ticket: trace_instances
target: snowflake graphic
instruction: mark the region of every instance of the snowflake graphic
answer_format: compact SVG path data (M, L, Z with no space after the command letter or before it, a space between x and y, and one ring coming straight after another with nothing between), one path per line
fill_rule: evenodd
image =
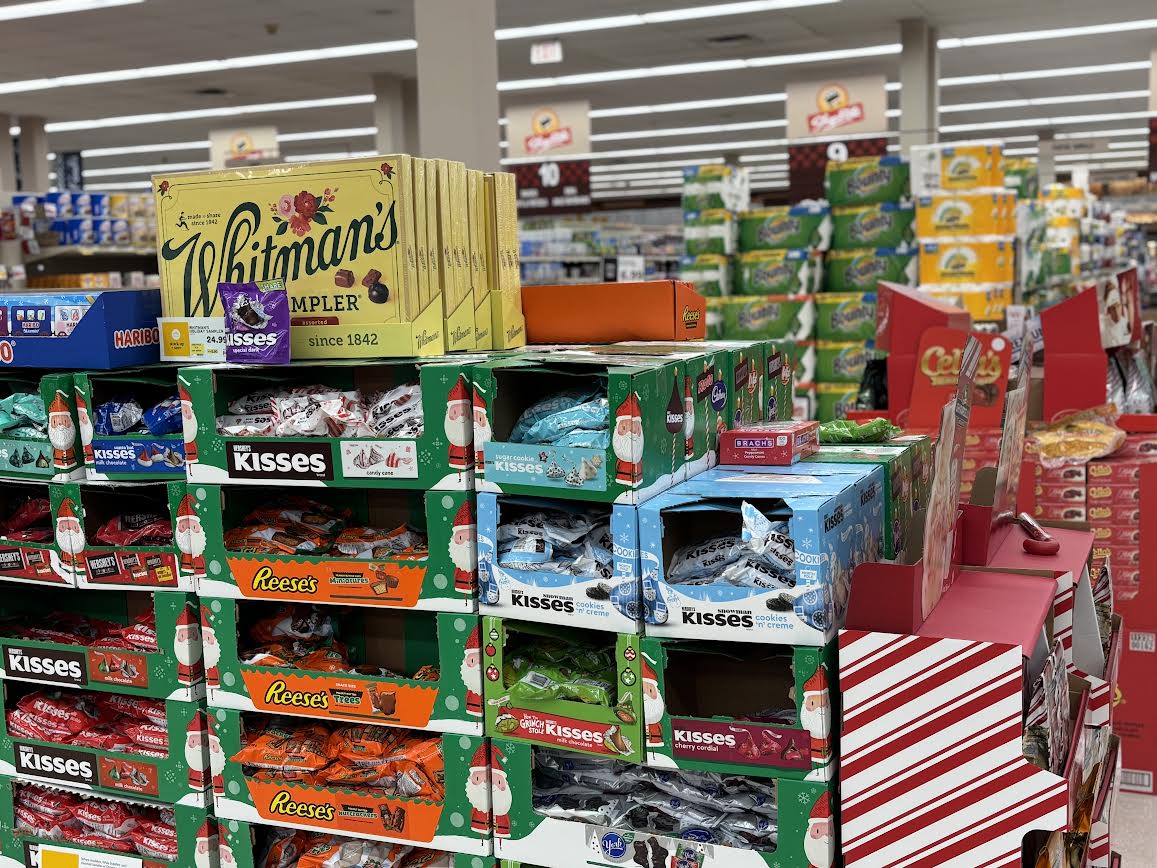
M801 805L808 805L811 801L811 797L806 793L801 793L796 797Z

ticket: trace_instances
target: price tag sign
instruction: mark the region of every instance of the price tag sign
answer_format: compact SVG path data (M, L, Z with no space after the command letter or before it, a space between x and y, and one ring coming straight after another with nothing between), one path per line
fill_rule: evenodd
M617 259L618 282L636 282L645 280L645 261L642 255L619 255Z
M586 208L591 204L590 187L590 160L549 160L535 163L516 164L513 168L518 190L518 208L522 211L542 212Z

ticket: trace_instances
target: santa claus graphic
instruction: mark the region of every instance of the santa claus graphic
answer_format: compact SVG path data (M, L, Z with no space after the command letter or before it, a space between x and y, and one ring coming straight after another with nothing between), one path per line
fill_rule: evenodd
M471 401L470 390L463 375L459 375L457 380L447 396L447 408L444 426L446 436L449 442L448 463L451 468L465 470L472 466L473 454L471 447L473 435L470 406Z
M484 398L475 387L473 391L473 445L475 452L475 466L477 470L482 471L485 465L484 456L485 445L492 439L492 429L489 422L486 403Z
M804 853L808 860L810 868L831 868L834 861L834 826L830 802L830 794L824 791L811 810L803 844Z
M493 744L490 753L490 804L494 837L509 838L511 829L509 815L512 804L512 797L507 773L504 766L506 758L502 750Z
M661 724L665 711L665 703L660 691L653 660L644 653L641 658L641 674L643 697L644 720L646 725L646 743L648 747L660 746L664 743Z
M57 512L55 536L57 545L61 552L61 558L64 563L71 564L79 564L79 556L86 546L85 533L80 519L77 515L74 502L70 498L66 498L61 502Z
M187 605L178 617L176 622L174 642L174 653L178 663L177 680L188 687L203 677L202 648L199 616L191 605Z
M481 691L482 687L481 665L480 627L476 625L468 638L465 646L463 661L461 665L461 676L466 689L466 713L473 717L481 717L483 712Z
M643 439L642 422L638 396L632 392L618 407L615 414L616 418L613 436L613 448L617 458L616 481L625 486L636 487L641 484L643 475L642 471Z
M831 724L831 707L825 665L821 664L804 685L803 702L800 714L800 725L808 731L811 736L813 766L822 766L828 764L831 759L830 728Z
M226 762L226 758L219 738L215 732L214 723L212 717L207 717L208 725L208 757L213 789L215 795L224 795L224 787L223 772Z
M229 845L223 841L218 844L218 850L219 868L236 868L237 864L235 855Z
M207 687L218 687L220 683L219 672L219 665L221 650L210 621L210 612L206 606L201 606L201 635Z
M684 376L684 420L685 458L692 459L694 452L694 425L695 421L694 406L692 394L691 376Z
M77 390L76 394L77 416L84 460L90 467L96 463L92 444L94 436L94 430L86 402L82 394Z
M205 575L205 566L203 555L206 545L206 537L201 520L195 508L193 496L187 493L181 501L177 510L175 541L182 554L180 564L180 572L184 575Z
M188 783L191 790L198 791L205 790L207 783L207 732L205 728L205 721L202 715L196 714L187 729L185 748L185 758L188 769Z
M71 469L76 466L75 448L76 444L76 431L69 408L61 392L57 391L48 409L47 428L48 437L53 449L53 465L57 468Z
M207 820L200 828L197 833L194 859L196 868L210 868L215 862L214 856L218 853L218 835L216 826L213 821Z
M448 549L450 558L454 565L454 588L458 593L473 594L476 588L477 580L476 525L470 501L464 501L460 507L453 521Z
M185 443L185 461L187 465L198 461L196 438L198 426L191 399L183 383L178 380L178 388L181 407L183 436Z
M471 805L471 830L485 836L490 830L490 812L491 798L489 768L490 762L488 743L480 744L471 761L466 787L467 798Z

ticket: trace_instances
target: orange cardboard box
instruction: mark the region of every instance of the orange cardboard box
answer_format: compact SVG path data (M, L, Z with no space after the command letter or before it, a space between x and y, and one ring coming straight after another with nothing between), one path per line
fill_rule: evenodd
M521 289L528 342L532 344L594 344L624 341L687 341L704 339L706 334L706 302L690 282L665 280L654 281L553 286L525 286Z

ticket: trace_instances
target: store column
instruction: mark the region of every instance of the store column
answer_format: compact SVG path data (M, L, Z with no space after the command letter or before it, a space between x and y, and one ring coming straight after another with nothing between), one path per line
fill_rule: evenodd
M902 153L906 153L911 146L935 143L938 138L939 93L938 89L939 61L936 29L922 19L905 19L900 22L902 47L900 63L900 144Z
M418 123L422 157L459 160L474 168L492 170L499 167L499 117L497 48L494 33L496 21L496 0L415 0L418 85Z
M406 153L420 155L417 118L417 80L386 74L379 74L372 77L375 100L373 111L374 124L376 128L375 146L378 154Z
M0 191L13 191L17 190L16 177L16 171L15 148L13 139L9 132L10 127L15 125L15 117L0 113Z
M1038 177L1041 190L1056 182L1055 143L1055 134L1053 130L1046 130L1039 133L1038 142Z
M48 148L44 118L23 116L20 119L19 153L21 170L22 188L28 191L42 192L47 191L50 185L49 175Z

